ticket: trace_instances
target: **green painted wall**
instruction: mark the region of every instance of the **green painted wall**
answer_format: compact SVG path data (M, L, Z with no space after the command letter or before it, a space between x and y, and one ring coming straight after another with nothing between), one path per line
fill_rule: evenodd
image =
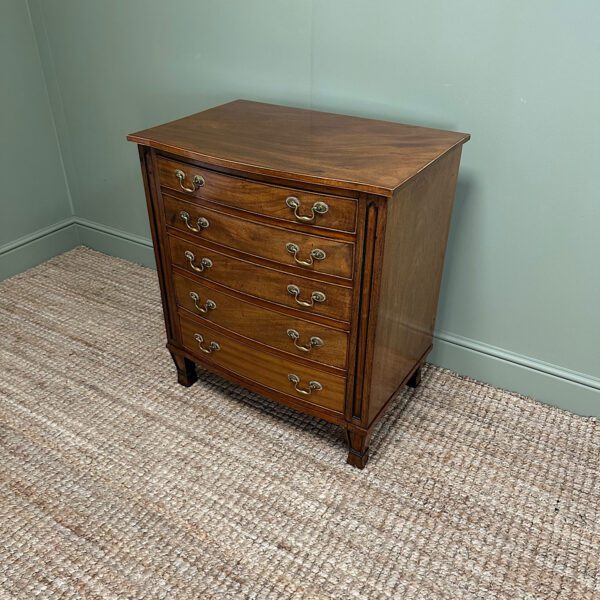
M595 174L600 160L600 7L596 2L477 0L403 2L398 0L230 0L226 2L191 0L29 0L82 240L105 251L151 262L146 212L135 147L125 141L126 133L241 97L467 131L474 137L465 148L442 293L434 361L467 374L584 414L600 414L600 358L596 347L600 332L600 205Z
M71 223L72 213L44 77L27 4L21 0L2 0L0 6L0 118L0 279L17 273L71 247L76 242L76 229Z

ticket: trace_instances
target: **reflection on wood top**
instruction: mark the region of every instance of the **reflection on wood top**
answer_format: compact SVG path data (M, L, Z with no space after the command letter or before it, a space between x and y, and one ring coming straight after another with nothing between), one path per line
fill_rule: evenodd
M237 100L178 120L129 135L128 139L133 142L217 166L253 173L388 196L428 165L457 145L466 142L471 137L466 134L369 119L353 117L242 100Z

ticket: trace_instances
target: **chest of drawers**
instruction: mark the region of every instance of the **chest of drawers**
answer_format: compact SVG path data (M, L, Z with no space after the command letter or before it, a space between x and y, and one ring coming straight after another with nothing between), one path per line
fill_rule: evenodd
M372 428L403 385L418 385L421 366L431 348L442 270L462 145L469 135L240 100L128 136L138 144L164 310L168 348L174 359L180 384L188 386L196 382L196 364L271 399L344 427L349 445L348 463L360 468L366 465Z

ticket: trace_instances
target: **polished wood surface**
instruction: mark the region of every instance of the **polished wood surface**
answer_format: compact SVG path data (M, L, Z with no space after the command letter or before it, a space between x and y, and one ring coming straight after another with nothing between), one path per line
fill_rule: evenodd
M258 265L252 262L233 257L228 254L169 235L172 264L177 266L190 275L216 282L228 288L300 311L308 316L314 314L343 321L350 321L352 288L307 278L294 274ZM194 266L201 265L202 258L212 261L212 266L200 272L194 271L186 254L191 251L195 257ZM298 300L288 292L288 285L296 285L300 291ZM325 294L324 302L313 301L312 296L315 292ZM310 302L312 306L303 306L298 302Z
M197 379L196 364L264 396L343 427L348 435L348 463L362 469L367 463L373 429L403 385L419 386L422 365L431 347L445 250L461 151L469 135L242 101L238 101L128 137L138 143L165 317L167 346L174 359L178 381L188 387ZM295 243L297 260L306 260L315 248L327 255L311 265L299 265L285 245ZM318 202L327 203L327 211L316 212L309 222L300 218ZM313 305L301 307L287 289L297 285L299 300ZM298 199L297 217L286 201L290 195ZM302 394L314 380L310 395ZM185 251L194 253L192 264Z
M296 362L292 359L283 359L279 356L250 347L234 338L216 331L204 324L182 317L181 326L183 346L203 363L214 363L257 382L262 385L293 397L299 400L339 412L343 411L345 391L345 381L344 377L325 372ZM301 391L308 391L310 382L315 381L322 385L322 390L312 392L308 395L298 392L289 378L290 373L301 379L297 386ZM208 349L213 341L219 345L219 349L208 354L204 353L200 348ZM199 333L204 340L201 345L196 338ZM262 365L259 370L256 365Z
M258 257L279 263L285 267L296 267L307 274L313 272L329 274L345 278L352 278L354 247L353 243L292 231L279 227L274 227L229 215L202 204L187 202L163 193L163 200L167 225L194 238L215 243L241 251L254 257ZM299 251L294 254L289 250L292 243ZM322 259L314 258L311 254L314 250L318 256L323 255Z
M194 315L196 319L203 320L214 326L221 327L246 338L251 342L256 342L277 350L285 352L302 361L309 361L344 369L347 362L348 334L339 330L258 306L253 302L240 299L202 281L174 273L173 277L178 305ZM290 329L299 333L298 345L309 350L299 350L294 343L294 339L287 333ZM320 346L316 347L309 343L311 337L317 337L324 343ZM207 305L216 307L207 309ZM189 295L196 294L197 298Z
M329 229L339 231L354 232L356 228L356 218L357 202L351 199L309 192L297 189L264 184L219 173L188 164L159 157L158 162L160 183L164 187L181 193L190 199L199 198L224 205L228 205L250 213L271 217L275 219L297 223L318 229ZM315 213L313 221L307 222L296 217L294 210L287 205L286 200L291 197L297 198L300 206L297 212L301 217L312 216L311 209L316 203L325 203L329 209L323 214ZM192 189L194 176L202 177L204 183L191 192L185 191L180 184L180 180L175 175L178 170L185 174L183 186Z
M459 146L405 187L388 207L385 241L383 249L383 261L379 282L380 288L377 315L368 417L372 421L410 374L416 364L431 347L446 245L461 153ZM397 260L404 256L410 256L410 260Z
M295 180L367 192L391 197L395 190L452 148L467 141L470 136L465 134L374 120L241 100L237 100L166 124L128 135L130 141L217 166L242 170L250 174L266 175L281 174Z

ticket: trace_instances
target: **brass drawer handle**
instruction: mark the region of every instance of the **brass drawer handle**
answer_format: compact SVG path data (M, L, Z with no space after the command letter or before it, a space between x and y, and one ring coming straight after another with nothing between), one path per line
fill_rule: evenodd
M293 296L297 304L306 307L313 307L316 302L323 303L326 299L325 294L319 291L313 291L311 295L311 301L305 301L299 299L301 291L299 287L290 283L287 287L288 293Z
M210 268L214 265L211 260L207 258L202 258L199 267L194 264L195 259L195 255L191 251L187 250L185 253L185 257L188 259L190 267L194 270L198 272L202 272L206 269Z
M292 254L296 263L302 266L312 266L315 260L322 260L326 258L326 254L323 250L316 248L311 251L309 259L305 261L298 258L298 255L300 251L300 247L294 243L286 243L286 250L291 254Z
M300 337L299 332L293 329L288 329L287 334L293 341L295 347L299 350L303 352L309 352L313 348L318 348L323 346L324 344L323 340L319 337L313 336L309 338L309 343L305 346L297 344Z
M204 186L205 182L204 178L199 175L195 175L192 181L192 188L184 186L184 182L186 175L182 170L178 169L174 173L179 182L179 185L181 189L189 193L195 192L197 188Z
M310 381L308 385L308 389L304 389L297 387L300 382L300 378L296 375L291 372L288 376L288 380L294 385L294 389L300 394L305 395L310 395L314 391L321 391L324 387L317 381Z
M204 337L200 334L196 333L194 337L198 343L199 348L202 352L206 354L210 354L220 350L220 346L216 341L211 341L207 349L202 346L204 341Z
M186 211L181 211L179 215L180 217L185 223L188 229L196 233L200 232L204 229L208 228L210 224L208 220L203 217L199 217L196 222L197 223L197 227L190 224L190 214Z
M311 212L310 216L306 216L298 214L298 209L300 208L301 204L298 198L293 196L286 197L286 205L294 211L294 215L300 222L313 222L315 219L317 214L325 214L329 209L328 205L324 202L320 201L315 202L311 208Z
M192 300L193 300L195 307L200 313L205 314L212 310L216 310L217 306L215 302L209 299L207 299L203 306L199 306L200 296L195 292L190 290L189 295Z

